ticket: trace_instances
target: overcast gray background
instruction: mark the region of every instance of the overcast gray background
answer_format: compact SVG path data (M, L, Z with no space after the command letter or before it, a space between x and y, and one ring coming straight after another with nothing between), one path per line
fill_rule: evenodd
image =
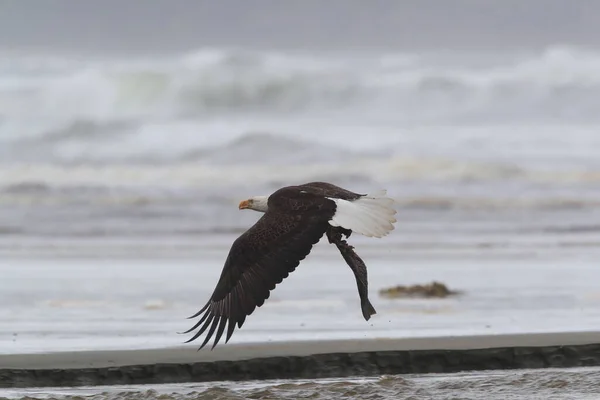
M433 48L493 48L536 47L559 43L595 46L600 42L600 1L594 0L382 0L309 0L296 1L274 0L139 0L135 1L113 0L92 1L76 0L0 0L0 48L40 48L108 52L161 52L182 51L206 45L227 45L260 47L333 48L377 47L398 49Z

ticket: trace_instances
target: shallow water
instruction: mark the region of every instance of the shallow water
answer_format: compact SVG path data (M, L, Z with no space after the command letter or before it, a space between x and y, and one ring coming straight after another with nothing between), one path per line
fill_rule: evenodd
M126 386L36 389L0 390L0 399L62 399L66 400L85 399L95 400L112 399L130 400L147 399L177 400L192 399L206 400L229 399L337 399L341 398L358 399L440 399L541 400L596 400L600 389L600 368L574 368L568 369L524 370L445 374L395 375L377 377L306 380L230 382L192 384Z
M445 255L423 258L379 246L357 245L357 250L369 266L370 298L378 313L368 323L362 319L354 277L335 248L323 241L296 271L274 290L264 306L258 309L232 337L231 343L354 338L438 336L451 335L595 330L600 324L600 292L597 284L600 274L595 257L562 253L533 257ZM231 238L192 258L102 258L6 259L0 266L0 302L4 305L0 310L0 353L25 353L46 351L169 347L179 345L190 336L177 334L192 326L194 321L185 319L204 305L216 285ZM450 289L462 291L462 295L441 299L384 299L377 294L379 289L400 284L428 283L434 280L447 284Z

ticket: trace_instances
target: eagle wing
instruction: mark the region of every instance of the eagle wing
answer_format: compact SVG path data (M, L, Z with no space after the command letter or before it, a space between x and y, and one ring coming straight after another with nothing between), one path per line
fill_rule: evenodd
M338 198L346 200L355 200L363 196L363 194L359 194L342 188L333 184L325 182L315 181L317 182L311 182L298 186L301 190L305 190L321 196L334 198Z
M246 318L258 307L262 306L272 290L288 276L310 252L312 248L321 238L329 226L328 221L335 212L335 203L329 200L304 191L283 188L269 197L269 210L247 231L234 241L213 294L203 308L190 318L194 318L203 314L199 321L184 334L201 327L186 343L195 340L208 329L206 337L199 349L203 348L216 332L212 349L216 346L223 334L227 325L226 344L231 337L236 325L241 328Z

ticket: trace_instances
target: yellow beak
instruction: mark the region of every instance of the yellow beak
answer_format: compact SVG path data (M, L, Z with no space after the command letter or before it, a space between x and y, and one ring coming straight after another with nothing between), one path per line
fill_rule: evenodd
M248 209L250 206L250 202L248 200L244 200L239 203L239 208L240 210L244 209Z

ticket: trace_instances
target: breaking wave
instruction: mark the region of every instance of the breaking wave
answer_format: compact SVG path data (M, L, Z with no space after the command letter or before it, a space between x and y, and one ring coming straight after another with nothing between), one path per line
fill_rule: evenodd
M386 55L370 57L325 55L317 56L252 52L237 50L202 50L173 59L80 62L64 60L60 63L38 60L32 75L30 59L0 62L2 96L0 103L6 114L23 114L32 109L40 116L62 115L71 120L117 120L135 116L156 118L174 116L240 112L300 112L308 110L333 110L375 103L378 107L386 103L398 112L405 107L421 109L421 118L435 114L457 115L462 111L486 111L506 112L510 106L517 112L514 102L533 106L546 116L555 111L576 112L581 116L594 117L593 101L600 86L600 54L572 48L555 47L538 54L511 57L499 62L495 60L482 67L454 64L416 55ZM587 96L589 101L574 108L569 102L575 98L585 101Z
M528 168L510 163L469 161L435 158L390 157L364 154L352 158L346 153L334 162L320 161L311 146L305 153L298 151L295 157L307 159L314 158L310 163L290 163L289 156L272 151L273 156L258 160L248 155L248 160L240 158L236 162L218 163L220 157L229 160L229 152L244 154L245 145L239 142L221 152L215 151L193 156L209 161L204 164L195 161L164 164L142 164L138 165L112 164L101 165L89 164L58 165L50 164L13 164L2 167L5 173L0 176L0 187L20 190L35 191L54 185L68 187L137 187L158 188L215 187L250 184L254 185L322 179L344 180L354 177L366 182L379 180L389 183L407 184L428 183L470 184L519 183L561 187L567 185L597 185L600 180L600 170L593 170L586 167L568 169L554 168ZM329 154L326 149L319 149L324 153Z
M219 49L206 49L176 57L159 59L109 60L40 59L0 55L0 156L4 159L39 160L54 159L78 162L82 159L138 159L162 157L167 160L192 157L249 132L275 132L303 130L301 137L321 138L342 143L351 136L361 136L350 127L365 126L378 138L382 148L389 145L388 134L415 124L423 125L436 124L499 125L516 122L553 124L571 122L582 124L598 121L597 100L600 89L600 54L582 49L554 47L537 54L505 56L502 60L480 56L477 63L458 62L439 56L404 54L374 56L323 54L306 55Z

